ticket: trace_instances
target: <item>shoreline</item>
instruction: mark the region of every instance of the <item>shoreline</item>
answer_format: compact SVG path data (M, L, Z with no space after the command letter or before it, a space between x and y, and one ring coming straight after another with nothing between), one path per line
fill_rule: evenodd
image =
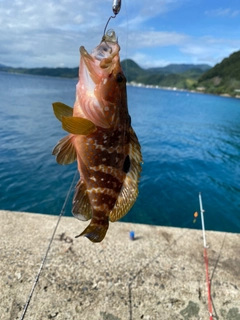
M226 93L218 94L211 93L209 92L205 92L201 90L191 90L174 87L167 87L155 85L146 85L141 83L137 83L131 82L126 84L129 86L144 88L147 88L156 89L173 91L177 91L191 93L195 93L208 95L221 96L219 97L233 98L240 99L240 95L232 96Z
M55 319L111 320L142 319L171 320L175 318L183 320L192 319L208 319L207 294L203 253L202 230L186 229L117 222L111 223L105 239L100 244L94 244L85 238L74 238L89 222L83 222L71 217L62 217L44 267L34 293L25 318L26 320ZM0 210L1 256L1 269L0 285L1 289L0 319L19 319L57 221L58 216ZM208 248L209 272L215 316L221 319L240 320L240 234L206 231ZM135 230L136 240L132 241L128 238L131 229Z

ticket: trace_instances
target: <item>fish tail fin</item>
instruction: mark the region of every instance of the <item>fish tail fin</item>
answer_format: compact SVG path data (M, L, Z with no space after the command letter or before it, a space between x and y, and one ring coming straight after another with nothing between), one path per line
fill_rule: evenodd
M76 236L76 238L83 236L87 237L90 241L95 242L101 242L104 238L108 229L109 225L109 220L107 216L106 218L101 220L102 221L97 221L93 218L88 226L80 235Z

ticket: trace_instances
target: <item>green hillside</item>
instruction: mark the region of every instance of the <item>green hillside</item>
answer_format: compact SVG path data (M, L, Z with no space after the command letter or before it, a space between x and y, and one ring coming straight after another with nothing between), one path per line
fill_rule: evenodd
M178 64L172 64L168 66L164 67L145 69L141 68L137 63L130 59L126 59L121 62L122 67L126 76L128 82L141 83L147 85L154 85L171 87L175 87L185 89L191 89L195 84L196 86L197 79L205 70L211 68L207 65ZM0 71L15 73L49 76L57 77L78 78L78 67L74 68L15 68L3 66L0 65Z
M47 67L39 68L15 68L3 66L0 65L0 71L2 71L12 73L26 74L37 75L48 76L57 77L76 78L78 77L78 67L74 68L45 68Z
M130 59L128 59L121 62L123 69L129 83L130 82L141 83L145 85L156 85L164 87L174 87L182 89L192 89L197 83L199 76L203 74L204 71L209 70L210 66L202 64L198 65L190 64L170 64L169 66L163 67L154 68L146 69L141 68L137 63Z
M171 73L177 74L184 73L191 70L196 68L200 70L201 72L201 73L206 71L211 68L210 67L210 66L206 64L200 64L196 65L192 64L170 64L164 67L152 68L148 69L148 71L152 71L154 73L161 72L159 73L169 74L173 74Z
M217 94L228 94L233 96L237 95L238 90L240 90L240 51L237 51L229 56L228 58L225 58L222 62L217 64L212 68L200 76L198 82L198 86L205 88L205 92Z
M123 60L121 63L128 82L141 83L145 85L150 85L164 87L175 87L180 89L199 90L202 92L217 94L227 94L233 96L240 95L240 51L238 51L225 58L222 62L217 64L212 69L209 65L200 64L196 65L192 64L173 64L163 67L144 69L140 67L137 63L130 59ZM74 68L14 68L0 64L0 71L27 74L59 77L78 78L78 67Z
M128 82L135 81L140 77L144 76L146 73L147 75L146 70L142 69L137 63L130 59L126 59L121 62L121 67L122 65L123 70Z

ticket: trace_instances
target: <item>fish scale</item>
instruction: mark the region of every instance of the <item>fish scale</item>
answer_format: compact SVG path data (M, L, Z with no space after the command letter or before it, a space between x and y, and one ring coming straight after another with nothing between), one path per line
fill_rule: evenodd
M105 132L104 135L108 137L105 140L102 138L103 134L97 130L97 132L89 136L91 137L82 138L80 143L85 144L84 153L84 162L95 166L102 165L100 164L111 167L121 168L121 164L123 165L124 160L128 149L129 140L124 132L123 133L119 132L111 136L111 132L109 137Z
M125 143L121 143L127 151L128 146L125 142L126 138L125 137L126 135L119 131L115 132L110 131L109 134L106 129L104 133L100 130L98 130L88 137L81 136L81 144L86 146L84 154L81 158L82 164L82 174L87 186L87 192L89 196L89 200L94 210L96 211L96 207L101 207L101 210L107 217L114 206L123 184L126 173L124 173L122 169L125 157L124 153L110 152L107 150L112 146L118 146L122 137ZM98 168L98 170L91 170L91 167ZM104 140L108 142L104 146ZM110 173L108 172L114 172L114 175ZM92 159L90 155L94 155ZM107 203L107 207L103 205ZM94 177L94 179L90 178Z

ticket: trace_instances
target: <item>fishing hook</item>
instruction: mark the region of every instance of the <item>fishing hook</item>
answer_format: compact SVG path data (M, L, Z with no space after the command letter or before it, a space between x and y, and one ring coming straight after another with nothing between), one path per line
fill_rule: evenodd
M113 0L112 6L112 10L114 14L114 16L110 16L106 24L104 29L103 36L104 37L106 30L110 20L112 19L110 18L115 18L116 16L119 12L121 8L121 0Z

